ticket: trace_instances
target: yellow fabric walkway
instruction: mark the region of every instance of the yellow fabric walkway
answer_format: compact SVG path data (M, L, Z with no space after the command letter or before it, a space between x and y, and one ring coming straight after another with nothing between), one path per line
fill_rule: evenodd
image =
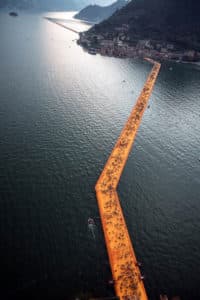
M102 224L110 263L116 294L121 300L148 300L141 276L132 244L129 235L120 204L116 189L133 143L143 115L160 69L160 64L150 59L145 59L154 64L151 72L135 105L107 162L99 178L95 187Z

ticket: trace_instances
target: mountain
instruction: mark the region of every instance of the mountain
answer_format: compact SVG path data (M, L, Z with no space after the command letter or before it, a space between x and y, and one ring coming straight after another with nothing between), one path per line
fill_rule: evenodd
M49 10L79 10L88 5L94 2L93 0L0 0L0 8L5 8L26 9L30 9ZM95 3L99 4L102 3L106 5L111 3L113 1L111 0L96 0Z
M84 35L84 43L89 45L96 46L104 52L109 52L110 55L117 55L121 56L125 55L129 52L133 56L140 53L154 57L168 58L184 60L189 56L189 60L199 59L200 53L200 20L199 16L200 6L200 1L192 0L133 0L120 10L114 13L111 17L99 24L96 24L89 32Z
M98 23L105 19L109 18L116 10L120 9L127 4L127 0L118 0L112 4L108 6L90 5L83 9L77 14L75 16L76 19L79 19L96 23Z

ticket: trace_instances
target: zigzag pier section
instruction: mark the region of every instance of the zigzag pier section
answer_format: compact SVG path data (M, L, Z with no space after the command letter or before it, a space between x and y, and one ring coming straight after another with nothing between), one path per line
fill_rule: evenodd
M146 60L154 64L141 93L123 129L111 154L95 186L96 193L104 234L113 280L116 296L118 296L120 300L148 300L139 267L125 221L117 193L117 187L123 170L137 133L142 117L147 105L161 66L159 63L147 58Z

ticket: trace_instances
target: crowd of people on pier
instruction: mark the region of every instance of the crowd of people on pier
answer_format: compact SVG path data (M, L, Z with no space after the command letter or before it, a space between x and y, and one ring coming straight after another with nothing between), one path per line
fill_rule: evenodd
M139 265L136 259L129 236L116 190L122 172L132 145L144 111L146 107L154 83L159 71L160 65L155 63L151 73L133 110L122 132L104 169L96 185L97 196L100 206L100 211L103 222L104 231L113 275L113 281L117 294L124 300L142 300L147 299L142 280L145 278L140 274Z

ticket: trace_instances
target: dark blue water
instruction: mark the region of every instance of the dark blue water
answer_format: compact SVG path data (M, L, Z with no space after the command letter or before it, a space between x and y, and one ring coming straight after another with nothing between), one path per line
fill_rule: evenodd
M87 227L88 216L99 216L94 190L94 186L151 68L147 62L92 56L86 53L76 44L77 35L43 19L44 15L30 14L22 14L17 18L12 18L4 13L0 13L0 212L0 264L1 268L0 299L70 299L112 295L113 291L108 287L107 282L111 277L101 226L98 220L94 240ZM127 223L138 259L143 262L143 272L146 276L145 285L150 299L154 300L161 293L165 292L171 295L181 295L182 299L200 299L200 250L200 106L200 66L164 63L150 101L150 108L146 111L131 154L120 183L119 192ZM44 16L64 17L57 13ZM85 29L84 24L75 26Z

